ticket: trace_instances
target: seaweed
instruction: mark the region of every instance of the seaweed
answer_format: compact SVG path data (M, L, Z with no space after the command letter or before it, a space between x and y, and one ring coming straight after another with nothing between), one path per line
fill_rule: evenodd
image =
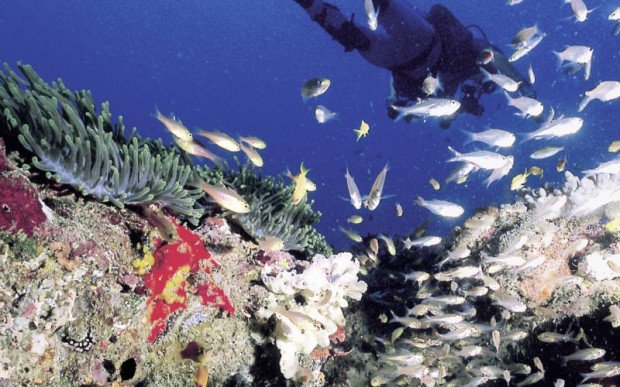
M292 204L291 199L293 187L289 185L285 185L281 177L263 177L257 169L248 164L243 164L236 170L231 169L226 171L217 169L195 168L197 175L209 184L225 184L236 190L250 204L251 210L248 214L236 214L223 211L227 216L231 218L246 231L249 235L258 240L271 236L276 236L284 241L285 249L304 252L310 255L319 254L330 255L332 251L322 235L318 233L313 226L320 220L321 213L312 209L313 200L309 202L305 200L298 204ZM200 201L205 207L209 207L209 203L205 201Z
M44 172L46 177L56 182L69 185L85 196L89 195L103 202L110 202L119 207L129 204L144 204L158 202L176 214L184 216L194 221L201 216L203 210L194 207L195 201L205 194L195 187L195 176L191 165L185 157L176 150L167 148L159 141L146 140L135 134L135 127L127 137L121 115L113 124L108 102L102 103L100 113L96 112L92 94L87 90L71 92L59 79L50 86L41 79L30 66L18 63L19 68L27 80L23 80L5 64L6 74L0 71L0 134L16 137L30 158L31 165Z

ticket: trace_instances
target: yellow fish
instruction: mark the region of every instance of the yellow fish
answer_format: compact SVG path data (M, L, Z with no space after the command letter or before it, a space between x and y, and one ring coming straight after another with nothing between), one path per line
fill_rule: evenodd
M220 206L232 212L239 213L246 213L250 212L250 205L236 192L228 187L211 185L201 181L200 188L202 189Z
M307 178L306 176L309 171L310 170L305 168L302 161L300 168L300 173L295 177L294 181L295 187L292 196L292 204L296 204L300 203L302 199L306 196L307 192Z
M620 231L620 217L617 218L612 220L608 222L604 225L605 230L606 230L609 232L614 233Z
M232 138L226 134L222 132L216 131L211 131L200 130L198 134L210 140L214 144L228 151L233 152L237 152L241 149L238 143Z
M347 235L349 238L355 242L359 243L363 241L363 239L357 232L350 230L348 230L342 227L340 227L340 231Z
M512 191L518 190L524 187L525 184L528 176L530 175L530 173L527 169L524 173L517 175L512 179L510 189Z
M316 191L317 188L316 184L312 181L306 176L306 189L308 192L312 192ZM292 174L288 168L286 169L285 175L290 178L295 183L298 176Z
M429 181L430 185L432 186L434 190L439 190L440 188L440 184L436 179L432 178Z
M620 151L620 140L616 140L611 143L608 148L608 151L612 153L616 153L616 152Z
M359 129L354 129L354 131L357 135L357 137L356 141L358 141L362 138L367 136L369 133L370 128L368 124L363 120L362 119Z
M280 251L284 250L284 241L281 239L275 236L269 236L260 241L258 245L260 250L267 251Z
M254 165L259 168L263 166L264 163L262 158L255 148L250 145L245 145L242 141L241 143L240 141L239 146L241 150L252 163Z
M559 159L557 164L556 166L556 170L559 172L563 172L565 169L566 167L567 159L565 155L563 158Z
M266 148L266 142L261 139L257 137L249 136L251 137L239 137L239 141L251 146L254 148L261 150Z
M156 108L155 118L160 121L173 136L180 139L184 141L190 141L194 138L191 133L180 121L175 119L174 117L171 119L161 114L161 112Z
M363 218L361 216L357 215L350 216L347 220L348 223L357 224L359 224L363 222Z
M224 159L210 151L203 146L198 141L194 140L184 141L174 135L174 140L177 145L184 151L189 154L200 157L206 158L210 160L220 168L224 168L226 163Z
M397 217L401 217L403 214L403 209L401 204L400 203L396 203L396 213Z

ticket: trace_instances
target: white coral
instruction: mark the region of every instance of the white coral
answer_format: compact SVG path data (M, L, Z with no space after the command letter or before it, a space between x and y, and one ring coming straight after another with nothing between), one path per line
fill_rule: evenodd
M348 306L347 298L360 300L368 285L357 278L361 264L348 253L341 253L328 257L316 255L309 266L301 273L290 271L279 271L278 267L266 266L261 273L262 279L267 288L275 294L269 307L266 318L275 312L278 322L276 328L276 343L281 352L280 368L285 378L296 379L308 374L309 370L302 368L299 362L299 355L309 355L316 347L325 347L329 345L329 336L337 331L338 327L345 325L345 318L342 309ZM302 295L305 301L303 305L297 303L294 297L298 295Z

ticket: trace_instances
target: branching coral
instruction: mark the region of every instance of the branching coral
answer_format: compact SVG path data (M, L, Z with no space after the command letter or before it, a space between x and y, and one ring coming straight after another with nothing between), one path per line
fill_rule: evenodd
M287 250L303 251L311 255L317 253L328 254L332 251L325 241L323 236L316 231L313 226L321 216L320 212L312 210L312 202L304 202L294 205L291 201L293 187L285 185L282 180L271 177L261 177L257 170L245 164L236 171L231 170L224 172L220 170L200 168L197 169L197 174L209 184L221 184L225 183L233 188L248 201L252 210L246 214L228 214L249 234L256 239L260 240L270 236L276 236L282 239Z
M192 218L200 217L202 211L194 207L195 200L203 195L201 191L191 187L194 177L192 167L185 162L179 154L166 148L160 143L142 139L133 132L125 138L122 117L114 125L108 103L103 103L101 113L96 112L92 96L88 90L72 92L59 80L50 86L41 79L29 65L17 64L28 81L22 79L5 65L7 74L0 72L0 135L16 137L30 155L32 165L45 173L47 177L57 182L70 185L85 195L91 195L100 201L109 202L121 207L125 204L140 204L158 201L175 213Z

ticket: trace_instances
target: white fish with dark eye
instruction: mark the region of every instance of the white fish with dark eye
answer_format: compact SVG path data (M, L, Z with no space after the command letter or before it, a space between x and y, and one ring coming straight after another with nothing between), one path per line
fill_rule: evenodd
M322 124L337 118L338 114L332 111L326 107L322 105L318 105L315 109L315 117L318 123Z
M498 129L489 129L484 131L476 133L462 130L468 137L466 143L473 142L482 142L488 145L493 147L504 148L509 148L513 146L516 140L516 136L512 133L504 130Z
M419 196L416 199L416 203L422 207L427 209L433 213L440 216L448 218L457 218L464 214L464 208L457 204L448 201L440 200L426 200Z
M375 31L378 27L378 19L380 10L378 6L375 10L375 8L373 2L373 0L365 0L365 13L367 17L367 18L368 27L373 31Z
M620 6L613 11L609 14L608 19L608 20L613 21L620 21Z
M602 81L593 89L585 92L585 94L583 98L580 102L578 106L578 111L581 112L591 101L596 99L605 102L620 98L620 81Z
M491 174L489 176L484 182L487 188L494 182L499 180L506 176L511 170L514 164L514 156L509 155L505 157L507 160L505 164L499 168L493 169Z
M351 204L353 205L355 209L360 209L362 206L362 200L360 192L357 186L353 177L349 174L348 167L346 170L345 177Z
M535 99L528 97L520 97L512 98L509 94L505 92L506 97L509 105L514 107L520 111L517 115L527 118L532 117L538 117L543 112L544 108L541 102Z
M442 314L444 315L430 316L423 317L423 321L429 324L451 324L451 325L460 323L464 320L463 316L456 314Z
M508 157L491 151L478 151L467 153L461 153L449 146L449 150L455 155L446 162L466 162L480 169L491 170L497 169L503 167L508 161Z
M620 173L620 157L611 160L600 164L595 168L588 170L582 171L586 176L590 176L598 174L615 174Z
M418 283L419 284L429 279L430 278L430 274L426 272L422 271L414 271L403 275L405 281L410 280Z
M570 333L562 334L554 332L543 332L537 336L538 340L545 343L554 343L571 342L576 343L574 336L574 334Z
M527 306L523 302L516 298L511 296L506 293L500 292L495 292L491 297L494 301L495 304L500 306L510 311L519 313L527 311Z
M389 169L389 165L387 163L377 176L372 186L367 199L365 200L364 204L367 209L371 211L375 210L379 206L381 199L387 173Z
M553 156L560 152L565 148L562 147L544 147L532 153L530 156L531 159L537 159L535 160L545 159Z
M525 42L519 47L516 50L508 59L509 62L513 62L516 61L530 53L532 50L538 46L546 35L543 33L539 33L533 37L530 41Z
M472 327L463 327L465 328L460 328L449 332L445 334L438 334L439 337L445 341L451 341L462 340L474 336L478 333L478 330Z
M525 140L538 139L552 139L577 133L582 127L584 122L582 118L578 117L561 117L545 124L541 127L533 132L527 133Z
M484 68L480 67L480 71L483 75L483 82L490 82L494 83L501 88L509 92L516 92L518 89L521 82L518 82L506 75L499 73L493 74L485 70Z
M587 18L588 13L592 12L591 10L589 11L583 0L565 0L566 3L570 3L573 13L577 22L584 22L588 19Z
M587 81L590 77L593 51L592 47L582 46L568 46L564 51L558 52L554 51L554 54L558 57L559 66L570 73L573 73L577 71L582 67L584 68L584 77ZM568 62L568 64L564 64L564 62Z
M403 118L410 115L422 117L439 117L450 116L457 112L461 105L459 101L451 99L431 98L427 98L416 103L416 104L409 106L404 106L391 105L391 107L399 113L395 120L398 121Z
M620 375L620 365L607 369L605 369L588 373L580 373L583 378L582 384L591 379L602 379L611 378Z
M569 355L563 357L563 363L565 364L570 361L590 361L599 359L603 357L606 353L606 349L596 348L588 348L586 349L579 350Z
M487 287L481 286L477 286L470 289L463 291L463 295L466 297L480 297L484 296L488 294L489 290Z

